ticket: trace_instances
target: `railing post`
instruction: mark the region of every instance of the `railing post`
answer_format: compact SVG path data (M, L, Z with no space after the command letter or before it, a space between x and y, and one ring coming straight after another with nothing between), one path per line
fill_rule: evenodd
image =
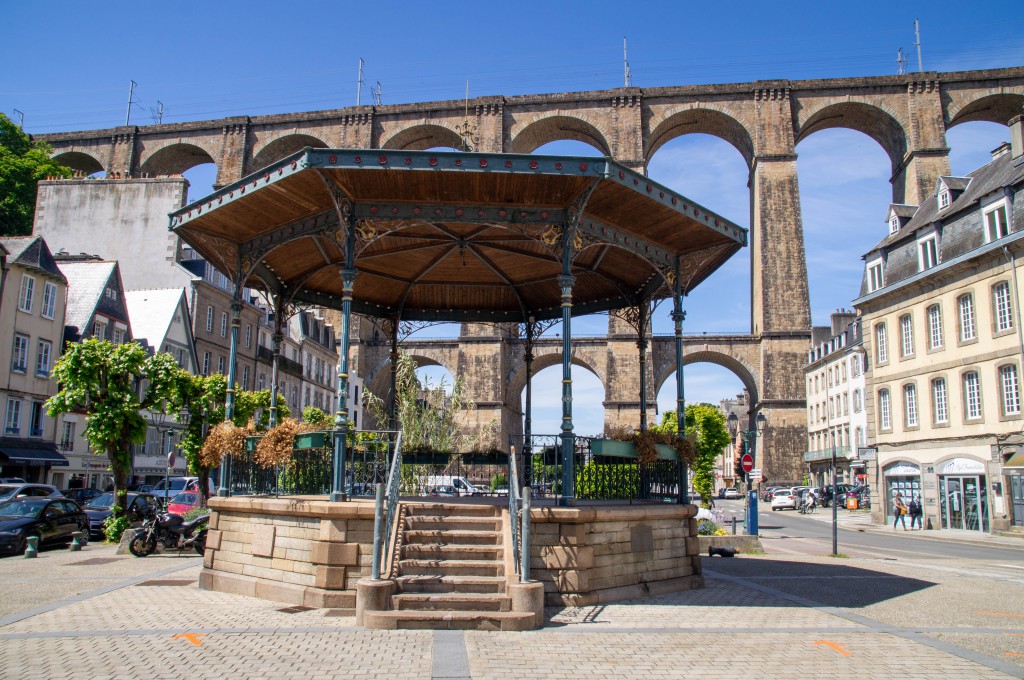
M383 517L384 495L384 484L376 484L375 509L375 516L372 563L372 571L371 575L374 580L379 580L381 571L380 567L383 542Z
M525 583L530 581L530 527L531 493L532 490L530 486L523 486L522 493L521 528L520 549L520 580Z

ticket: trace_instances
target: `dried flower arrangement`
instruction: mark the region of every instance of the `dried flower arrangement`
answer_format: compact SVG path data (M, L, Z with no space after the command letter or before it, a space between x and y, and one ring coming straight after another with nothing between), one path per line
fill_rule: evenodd
M291 460L295 442L296 435L315 430L312 425L288 418L266 432L258 441L255 448L255 461L258 466L267 468L285 464Z
M215 426L209 433L203 444L200 454L203 464L209 468L218 467L224 455L240 456L244 451L246 438L255 434L255 424L251 421L244 427L238 427L233 423L226 421Z
M627 426L608 426L605 431L605 438L633 443L637 451L637 459L640 464L652 464L658 460L658 454L656 446L660 444L671 446L676 450L677 454L687 465L692 466L695 456L695 451L693 443L689 437L684 438L678 437L676 433L653 430L639 431Z

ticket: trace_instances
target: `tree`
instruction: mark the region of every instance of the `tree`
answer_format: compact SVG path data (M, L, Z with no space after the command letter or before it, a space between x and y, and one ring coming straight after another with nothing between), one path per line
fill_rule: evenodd
M331 430L334 426L334 420L333 416L316 407L308 406L302 411L302 421L319 430Z
M180 368L172 356L165 354L149 355L139 343L113 344L108 341L91 339L78 343L69 344L53 369L52 378L57 381L60 391L45 404L51 417L77 410L85 411L87 425L83 433L94 453L108 456L114 477L115 517L123 512L131 468L131 445L145 443L148 422L139 414L140 410L165 410L172 401Z
M29 235L32 231L34 214L39 181L51 177L72 177L72 169L62 166L50 158L52 150L46 143L33 141L2 113L0 113L0 230L0 235L9 236Z
M694 490L701 496L702 504L706 507L711 506L714 487L714 465L723 448L731 442L724 415L710 403L686 404L685 415L685 434L693 438L695 453L694 461L692 466ZM677 413L673 410L663 413L662 423L656 428L663 432L678 432Z

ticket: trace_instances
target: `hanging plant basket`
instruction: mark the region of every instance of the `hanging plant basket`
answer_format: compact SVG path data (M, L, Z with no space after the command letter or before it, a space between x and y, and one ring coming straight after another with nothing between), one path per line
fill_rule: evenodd
M315 449L324 447L327 443L328 432L309 432L296 435L294 447L297 450Z
M591 452L595 455L633 459L638 457L636 445L632 442L608 439L597 439L591 441ZM668 460L673 461L678 460L678 454L674 447L664 444L656 444L657 455L659 460Z
M509 458L508 453L496 451L484 452L468 453L462 454L462 465L507 465Z

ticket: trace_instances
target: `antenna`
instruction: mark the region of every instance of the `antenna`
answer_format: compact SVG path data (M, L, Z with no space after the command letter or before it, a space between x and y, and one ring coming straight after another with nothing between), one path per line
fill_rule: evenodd
M919 25L919 22L916 18L914 23L915 29L915 35L916 41L915 43L917 51L918 63L918 68L919 72L923 72L923 65L921 51L921 45Z
M456 132L461 136L461 151L468 152L472 152L472 137L475 131L471 126L468 116L468 106L469 82L467 79L466 83L465 106L465 118L462 125L456 125Z
M902 51L902 47L898 49L896 62L898 67L897 71L897 75L901 75L905 74L905 70L904 66L907 60L905 56Z
M137 86L137 84L134 80L130 80L130 88L128 101L126 118L125 125L127 127L130 123L130 119L131 109L133 102L133 98L134 90Z
M156 109L151 109L153 117L157 124L162 124L162 118L164 111L164 106L163 101L157 100L157 105L158 105Z
M19 129L23 131L24 114L17 109L13 109L13 113L19 117Z
M627 39L624 35L623 42L623 50L624 72L624 87L629 88L631 85L631 72L628 60L627 47Z
M359 106L361 102L361 92L362 86L364 82L363 75L363 71L364 61L361 57L359 60L358 74L357 87L357 101L356 105Z
M381 105L382 88L379 80L376 83L376 87L373 93L374 95L374 102L377 107Z

